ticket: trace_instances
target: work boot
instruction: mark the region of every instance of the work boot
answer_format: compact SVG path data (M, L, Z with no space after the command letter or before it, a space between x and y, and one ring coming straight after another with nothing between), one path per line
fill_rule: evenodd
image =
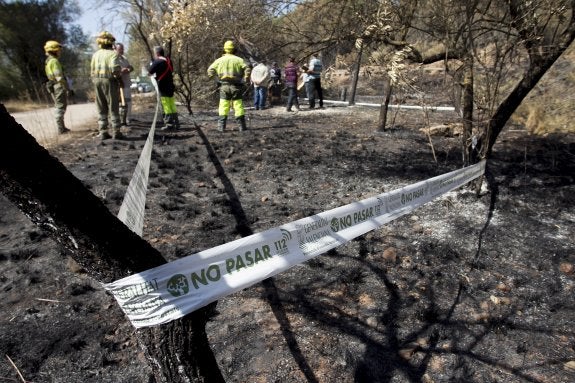
M117 131L112 134L112 139L123 139L126 137L119 131Z
M124 106L120 106L119 111L120 116L121 126L126 126L127 124L127 108Z
M61 134L68 133L70 130L65 127L64 116L62 115L58 115L56 119L56 125L58 129L58 133Z
M180 125L179 118L177 113L175 113L174 115L173 113L173 117L174 127L176 129L180 129Z
M166 114L168 115L164 115L164 125L160 130L164 131L166 130L170 130L174 129L174 121L173 114Z
M101 130L97 136L99 138L102 140L110 139L111 137L109 133L105 130Z
M239 131L241 132L247 130L246 122L245 120L245 116L240 116L235 119L238 121L239 125Z
M227 116L220 116L218 122L218 131L222 132L225 131L226 127Z

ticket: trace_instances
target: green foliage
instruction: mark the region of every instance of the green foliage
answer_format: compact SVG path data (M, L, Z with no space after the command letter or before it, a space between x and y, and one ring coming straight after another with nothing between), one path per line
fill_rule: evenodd
M4 60L0 59L2 61L2 65L0 65L0 100L6 100L10 98L14 93L14 89L18 89L24 85L20 80L19 73L15 67L9 65L5 65Z
M0 98L12 98L27 97L37 100L42 99L42 83L45 79L44 64L46 56L43 47L47 40L56 40L65 46L61 60L68 74L73 75L79 62L78 52L86 45L86 38L79 27L70 24L80 12L76 2L71 0L29 0L13 2L0 1L0 49L5 61L0 68Z

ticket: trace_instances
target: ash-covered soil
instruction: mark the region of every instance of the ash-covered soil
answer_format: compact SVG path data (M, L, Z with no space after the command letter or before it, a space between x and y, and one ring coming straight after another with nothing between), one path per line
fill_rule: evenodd
M462 187L381 228L266 281L220 300L206 330L221 370L227 382L532 382L571 383L575 381L575 209L575 141L573 135L531 137L520 127L508 127L501 136L488 167L489 188L478 195L470 188ZM215 131L216 108L186 117L181 112L182 130L171 133L157 132L152 158L143 237L171 260L267 229L460 168L459 136L427 136L419 130L425 120L421 111L402 111L395 115L394 128L382 133L375 132L377 108L327 107L321 110L287 113L283 107L248 112L250 131L239 133L232 119L225 134ZM0 223L0 381L57 382L152 382L150 369L137 343L135 332L110 295L66 258L65 254L2 196ZM124 141L99 141L88 131L76 132L50 151L116 214L150 128L153 111L141 108ZM456 116L440 112L430 114L432 124L451 122Z

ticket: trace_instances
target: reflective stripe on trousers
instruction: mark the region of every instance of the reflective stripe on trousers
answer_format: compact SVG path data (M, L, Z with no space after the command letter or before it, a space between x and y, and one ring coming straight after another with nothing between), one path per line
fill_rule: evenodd
M234 100L228 100L220 99L218 112L219 116L228 116L231 107L233 106L235 118L240 117L245 115L245 112L242 99Z
M220 96L219 107L218 112L219 116L228 116L230 108L233 107L235 116L237 118L245 115L245 112L243 104L242 95L243 86L239 84L231 84L223 83L220 87Z
M177 109L175 103L174 97L173 96L171 97L160 97L161 102L163 109L164 114L168 115L171 114L177 113Z

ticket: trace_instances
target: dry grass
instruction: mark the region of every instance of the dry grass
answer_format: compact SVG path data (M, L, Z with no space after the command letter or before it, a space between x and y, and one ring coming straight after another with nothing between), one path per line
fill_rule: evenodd
M9 113L14 113L23 112L46 108L52 106L52 104L43 103L24 100L9 100L1 102L5 106Z
M524 124L529 132L536 135L544 135L552 133L575 133L575 126L573 122L575 118L575 111L572 106L575 102L575 96L572 91L575 86L575 45L572 45L557 61L531 92L513 116L513 122Z
M573 101L556 98L549 98L548 101L541 104L537 102L540 98L534 98L525 101L518 109L516 113L511 117L514 122L525 126L526 130L531 134L542 136L553 133L575 133L575 126L572 122L575 118L575 114L571 106Z

